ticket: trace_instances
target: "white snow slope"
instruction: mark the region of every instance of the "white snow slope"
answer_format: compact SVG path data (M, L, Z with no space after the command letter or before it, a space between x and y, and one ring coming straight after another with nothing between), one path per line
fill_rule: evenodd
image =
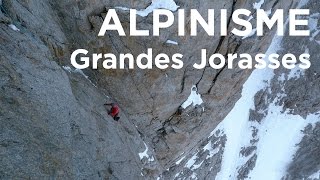
M210 135L209 137L213 136L217 131L224 132L219 136L226 135L227 139L223 153L221 171L216 175L216 180L230 180L237 179L238 171L249 159L253 154L257 155L256 163L252 171L249 172L248 179L257 180L279 180L286 175L287 168L298 148L296 145L302 140L303 135L302 130L309 124L314 124L320 120L319 113L308 115L306 119L298 115L292 115L288 110L284 112L282 106L277 105L277 101L286 96L284 93L278 93L276 99L269 103L267 110L263 113L265 115L260 124L255 121L249 121L250 110L255 110L254 99L255 95L261 90L265 90L271 93L271 80L275 77L274 70L266 68L261 70L254 70L243 86L241 97L237 102L234 107L226 117ZM241 148L252 146L250 140L253 140L252 133L254 129L258 130L257 135L254 139L259 141L254 145L258 148L248 157L244 157L240 154ZM266 53L267 56L281 49L282 37L275 36ZM284 81L297 77L292 75L300 72L297 78L305 74L298 69L294 69L286 75L287 79L283 78L279 83L283 85ZM195 158L197 157L197 153L185 164L190 168L194 167ZM260 4L263 4L263 0L255 5L260 8ZM195 179L198 177L189 177ZM176 177L180 174L179 172Z
M319 115L311 114L305 119L298 115L291 115L288 111L282 112L283 107L276 105L276 101L287 95L284 94L278 94L278 98L269 104L268 110L261 124L249 121L249 115L250 109L255 110L254 101L254 97L257 92L264 89L270 91L270 82L274 76L273 70L269 69L262 70L255 70L251 75L243 86L242 95L232 110L215 131L219 129L224 131L227 137L227 140L223 156L222 165L221 170L216 177L216 180L237 179L238 172L239 168L245 164L249 157L238 157L242 147L248 147L252 138L252 131L254 126L258 131L257 139L258 139L256 154L257 154L257 158L255 166L248 176L249 179L270 180L278 180L285 176L287 166L291 161L297 149L296 145L300 142L303 136L301 131L309 124L315 123L320 120ZM266 53L268 55L276 52L281 48L280 46L282 38L275 36L269 48Z

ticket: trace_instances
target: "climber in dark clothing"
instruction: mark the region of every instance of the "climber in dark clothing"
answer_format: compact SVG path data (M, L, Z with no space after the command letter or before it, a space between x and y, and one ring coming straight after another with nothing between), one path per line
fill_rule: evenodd
M108 110L108 114L112 117L113 117L114 120L117 121L120 119L119 114L119 106L117 104L113 103L107 103L103 105L107 106L111 106L111 108L112 109Z

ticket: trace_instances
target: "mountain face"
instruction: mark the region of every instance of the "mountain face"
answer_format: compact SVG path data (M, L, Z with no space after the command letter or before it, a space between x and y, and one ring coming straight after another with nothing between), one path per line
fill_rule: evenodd
M131 1L123 0L113 1L109 0L0 0L0 169L0 179L215 179L219 180L228 179L320 179L320 56L319 52L320 46L320 2L316 0L271 0L267 1L239 0L184 1L180 0ZM170 3L185 10L196 9L207 19L207 9L228 9L228 19L233 11L243 8L253 11L252 24L256 26L254 13L260 8L273 13L276 9L284 9L286 20L290 9L299 8L310 9L309 23L310 37L276 36L276 28L266 31L263 37L252 36L244 38L238 37L230 33L227 37L213 36L209 37L201 27L196 38L187 34L183 37L177 36L178 26L176 22L169 28L162 30L160 36L136 37L130 36L120 37L117 32L110 31L103 37L97 36L108 9L116 9L125 31L129 32L129 12L124 8L133 8L143 11L158 2L163 4ZM183 54L184 69L178 70L174 69L130 70L107 70L103 68L80 70L73 67L70 63L71 53L77 49L86 49L90 52L109 53L131 53L135 56L147 51L151 47L154 54L164 53L171 55L178 52ZM225 67L218 71L208 66L199 71L191 66L199 61L201 49L207 49L208 54L219 53L225 55L229 53L269 54L276 53L281 55L289 53L297 55L307 52L311 54L311 67L306 70L295 68L291 70L280 68L276 70L269 69L243 70L238 67L231 69ZM107 109L102 105L106 102L117 102L121 109L121 121L115 122L107 113ZM137 16L138 28L152 30L152 13L145 16ZM240 25L228 20L228 31ZM219 30L220 18L217 16L215 29ZM187 14L186 21L191 19Z

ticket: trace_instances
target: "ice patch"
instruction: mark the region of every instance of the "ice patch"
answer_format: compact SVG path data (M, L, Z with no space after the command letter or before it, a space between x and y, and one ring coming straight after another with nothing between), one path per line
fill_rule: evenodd
M197 88L194 84L194 86L192 86L191 91L191 93L187 100L180 106L185 109L186 108L190 106L190 105L197 106L195 105L200 105L204 102L203 101L200 94L198 93L197 92Z
M308 179L315 180L320 179L320 169L319 171L315 173L308 177Z
M176 173L178 174L175 174L174 178L177 178L180 174L181 173Z
M145 148L146 148L144 152L138 154L140 158L141 161L143 158L147 158L149 162L150 162L154 161L154 157L151 155L152 156L148 155L148 151L149 149L145 142L144 141Z
M298 5L297 8L298 9L300 9L304 6L310 1L308 0L301 0Z
M204 161L202 161L202 162L196 165L193 165L191 169L193 171L199 168L200 168Z
M252 14L250 17L249 15L249 18L247 20L248 22L252 20L253 18Z
M278 77L278 81L282 83L286 80L285 77L285 73L282 73L281 76Z
M293 70L292 68L290 72L288 75L288 80L293 79L297 79L303 76L304 76L305 73L304 70L296 66Z
M316 30L316 31L312 33L310 39L308 40L312 41L316 39L315 38L320 32L320 30Z
M310 14L310 18L319 18L320 17L320 13L315 13L311 15Z
M261 9L262 5L263 5L265 0L260 0L260 2L257 2L253 3L253 8L256 9Z
M82 70L78 69L76 69L72 70L72 68L68 66L62 66L62 68L70 73L78 73L85 77L87 80L88 78L88 76L84 74Z
M197 153L189 160L188 161L185 166L185 167L190 169L195 163L197 158L198 158L197 155L199 153Z
M197 174L195 173L193 173L190 178L194 180L195 180L199 179L197 178Z
M88 79L88 76L84 74L84 72L80 69L75 69L74 72L77 73L81 74L83 76L87 79Z
M268 10L266 13L269 17L271 15L272 11L272 9Z
M166 43L169 44L178 45L178 42L170 40L167 40Z
M309 18L309 24L308 24L310 32L316 30L318 25L318 19L316 18Z
M66 71L70 73L79 73L80 74L84 77L95 87L97 87L89 78L86 74L85 76L85 74L82 70L78 69L76 69L72 70L72 68L68 66L62 66L62 68Z
M62 66L64 70L68 71L70 74L72 71L71 67L67 66Z
M153 12L154 9L166 9L171 11L175 11L179 8L174 1L175 0L153 0L150 6L149 6L144 10L138 11L137 14L143 17L149 16L147 15L152 12Z
M207 155L206 159L208 159L212 157L219 152L220 146L220 144L217 148L213 149L212 146L212 142L211 141L205 146L204 146L203 150L206 151L208 150L209 151L209 155Z
M9 24L11 25L7 25L13 30L19 32L21 30L14 25L15 24Z
M316 14L311 15L308 22L309 22L308 24L310 32L312 33L309 40L311 41L315 40L315 38L320 32L320 30L318 26L318 19L319 13L314 13Z
M148 15L156 9L166 9L174 12L175 11L180 7L173 1L175 0L152 0L152 2L146 9L142 10L137 10L137 15L144 17L148 16ZM118 6L115 8L126 11L130 10L129 8L125 7Z
M182 157L182 158L178 160L175 164L178 165L185 159L185 156Z

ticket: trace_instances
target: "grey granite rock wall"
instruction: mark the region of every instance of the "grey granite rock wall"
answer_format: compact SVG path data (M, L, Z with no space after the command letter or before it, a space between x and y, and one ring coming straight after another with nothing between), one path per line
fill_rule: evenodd
M240 96L242 86L252 71L237 68L216 70L207 67L202 70L196 70L191 66L200 59L200 49L207 49L209 54L246 53L253 54L266 51L275 32L274 28L262 37L253 37L244 40L231 34L225 37L208 37L201 29L197 37L186 36L177 37L177 24L161 32L160 37L120 37L114 32L110 32L104 37L97 36L105 14L108 9L120 6L142 9L147 7L150 2L143 1L79 0L1 0L0 5L0 164L0 179L20 178L25 179L51 178L58 179L154 179L160 175L167 179L172 179L177 172L182 172L181 177L191 176L192 172L182 166L174 165L183 153L190 158L197 148L210 141L216 145L224 146L225 138L214 136L208 140L208 134L224 119ZM70 54L77 48L84 48L91 52L110 53L131 53L135 56L152 47L154 55L163 52L169 55L181 52L184 56L184 68L180 70L169 69L165 70L105 70L105 69L77 71L63 67L70 66ZM294 113L304 116L319 110L319 77L313 73L319 73L318 61L313 60L314 65L307 74L306 78L288 82L285 87L286 94L292 94L284 99L285 108L293 109ZM177 5L186 10L197 9L207 18L206 12L207 8L228 9L228 18L235 9L244 8L255 11L252 7L254 0L234 0L188 1L176 0ZM213 179L219 170L223 148L221 151L203 164L216 164L214 170L206 168L197 170L197 174L203 179ZM188 107L179 114L177 109L187 99L194 84L205 102L200 107ZM106 100L118 102L122 111L119 124L108 117L103 105ZM296 6L298 1L271 0L264 3L264 9L281 8L287 10ZM296 163L290 166L288 177L298 178L307 176L317 169L309 167L302 169ZM139 28L152 30L152 14L147 17L138 17ZM304 162L304 157L311 157L303 144L293 162ZM299 49L298 39L284 39L284 47L291 50ZM256 160L252 158L239 172L239 179L243 179ZM117 10L121 21L128 33L128 11ZM319 5L318 1L310 1L307 6L312 9L313 14L317 12ZM318 55L314 42L304 42L312 53ZM148 156L140 160L139 153L146 151L145 143L149 149ZM168 39L178 41L178 46L165 43ZM238 26L228 19L228 30ZM8 26L13 23L20 31L15 31ZM280 90L275 81L273 87L275 93ZM252 119L259 119L259 114L252 112ZM265 102L257 100L257 105L262 108ZM255 145L243 151L250 154ZM200 158L206 157L206 151L200 151ZM301 144L311 140L306 136ZM317 143L313 142L311 146L317 148ZM220 21L219 15L216 19L216 25ZM306 103L298 103L307 98ZM314 166L318 166L316 161L312 161ZM260 99L266 95L261 92ZM279 70L278 75L285 71ZM220 27L216 26L217 32Z

